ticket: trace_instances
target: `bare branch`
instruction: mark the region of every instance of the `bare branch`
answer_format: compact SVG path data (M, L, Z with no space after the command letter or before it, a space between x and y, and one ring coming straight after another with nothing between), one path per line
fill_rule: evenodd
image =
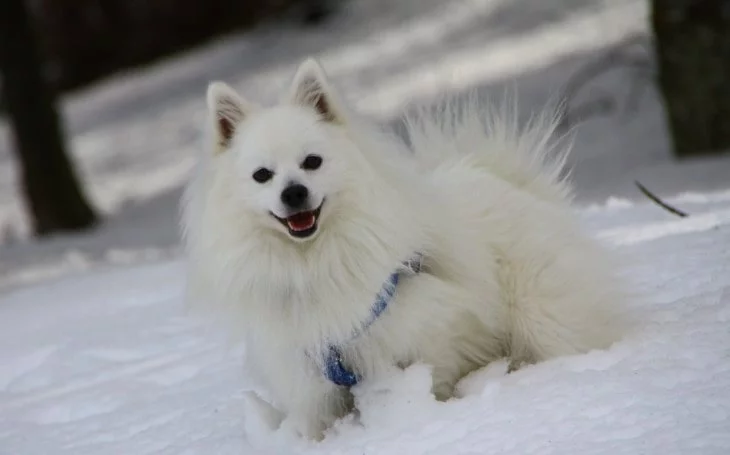
M654 66L646 43L637 39L630 39L607 53L602 57L582 67L569 79L564 88L561 98L561 119L560 128L566 130L586 119L600 115L605 115L617 109L619 103L612 97L603 95L571 107L574 100L589 84L602 75L616 69L627 68L636 72L639 76L632 82L625 99L623 113L630 113L638 110L638 99L651 79L654 72ZM631 50L636 47L643 49L641 54Z
M639 182L635 181L636 185L643 194L658 205L671 213L676 215L680 217L685 217L689 216L687 213L680 210L671 206L660 199L655 195L651 192Z

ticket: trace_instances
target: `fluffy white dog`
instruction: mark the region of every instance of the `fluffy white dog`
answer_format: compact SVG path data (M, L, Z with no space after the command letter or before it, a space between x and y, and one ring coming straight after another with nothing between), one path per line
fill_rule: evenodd
M554 119L545 117L520 130L515 119L480 110L477 103L457 104L406 116L408 143L369 124L345 106L316 60L306 60L297 71L289 93L277 107L262 107L245 100L223 83L210 84L207 96L210 135L205 156L184 197L183 230L190 262L189 297L200 308L225 318L246 343L248 368L261 382L272 409L279 413L282 424L308 438L320 439L329 425L352 409L351 387L395 367L421 362L433 366L433 392L439 400L451 398L458 379L496 359L509 358L512 366L608 347L626 332L620 309L625 298L608 255L580 229L570 206L570 188L562 178L564 153L551 158Z

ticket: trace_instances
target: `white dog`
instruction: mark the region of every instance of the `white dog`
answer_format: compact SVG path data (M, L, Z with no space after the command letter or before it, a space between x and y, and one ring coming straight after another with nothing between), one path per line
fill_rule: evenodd
M374 378L393 367L422 362L433 366L433 394L442 401L453 396L455 383L467 373L506 356L513 366L607 347L626 333L620 310L624 296L606 252L581 231L570 207L570 189L562 177L564 154L550 159L554 119L545 117L520 130L515 120L480 111L477 102L405 116L409 143L374 127L346 107L315 60L302 63L284 100L276 107L262 107L245 100L223 83L210 84L207 96L211 136L202 162L184 197L183 230L190 262L189 295L197 306L224 317L245 341L249 368L263 384L266 397L288 428L308 438L321 439L329 425L352 410L351 385Z

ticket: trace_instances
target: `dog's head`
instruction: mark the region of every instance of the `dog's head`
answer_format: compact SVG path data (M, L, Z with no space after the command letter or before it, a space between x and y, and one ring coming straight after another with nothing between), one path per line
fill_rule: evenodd
M213 149L217 159L225 154L230 197L260 225L276 230L296 241L306 241L315 238L338 196L343 190L353 167L347 157L357 156L356 145L349 139L343 106L329 84L324 72L317 62L309 59L300 66L294 78L287 99L275 107L264 108L248 102L227 85L219 82L212 83L208 88L207 103L215 141Z

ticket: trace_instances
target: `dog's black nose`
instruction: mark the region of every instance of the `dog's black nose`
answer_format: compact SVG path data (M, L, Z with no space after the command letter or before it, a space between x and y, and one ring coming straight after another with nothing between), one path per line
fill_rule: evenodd
M298 184L294 184L284 189L281 194L281 199L284 204L288 207L294 209L302 208L307 200L309 195L308 190L304 185Z

